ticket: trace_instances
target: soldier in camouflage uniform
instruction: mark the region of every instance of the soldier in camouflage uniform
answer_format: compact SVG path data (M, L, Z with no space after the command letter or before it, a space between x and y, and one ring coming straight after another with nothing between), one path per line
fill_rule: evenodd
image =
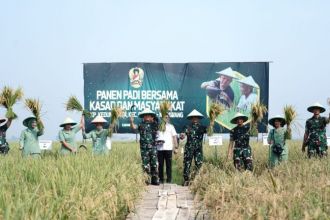
M6 132L9 127L10 127L12 120L13 119L0 118L0 154L7 154L9 150L9 145L7 141L6 140Z
M130 118L130 125L133 130L137 132L138 131L140 135L140 147L142 163L143 170L148 174L150 178L153 185L159 185L158 169L158 165L157 150L156 141L158 129L158 124L156 120L156 114L149 109L146 109L139 114L139 118L143 118L143 121L137 127L133 121L133 117ZM147 183L148 184L151 182L148 180Z
M318 156L320 157L327 156L327 148L328 150L327 144L326 129L326 125L330 122L330 118L328 118L320 116L320 112L321 113L325 112L325 108L320 104L318 103L313 104L315 105L310 106L307 110L312 113L313 113L313 117L307 120L306 122L304 139L302 147L302 151L305 152L306 145L307 147L307 152L309 159L313 156Z
M230 141L228 149L228 159L233 153L233 157L234 165L237 170L241 170L244 165L244 169L252 171L253 169L253 164L251 148L249 144L250 134L249 135L250 127L251 126L243 124L248 120L248 117L240 113L237 113L231 121L232 124L237 124L237 126L230 131Z
M188 185L189 183L190 173L190 169L193 157L195 162L196 170L198 170L201 168L203 161L203 148L202 144L203 140L203 137L206 132L206 127L200 124L199 120L203 118L204 117L202 114L195 110L193 110L187 117L187 119L191 120L191 124L187 126L185 126L181 135L181 139L183 139L186 134L187 137L187 141L184 150L184 162L183 160L184 166L183 176L184 178L184 185Z

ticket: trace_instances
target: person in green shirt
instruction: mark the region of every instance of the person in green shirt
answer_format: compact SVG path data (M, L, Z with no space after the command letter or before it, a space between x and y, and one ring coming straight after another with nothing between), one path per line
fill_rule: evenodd
M286 140L288 136L288 132L286 128L284 128L286 121L282 116L278 115L277 115L269 120L269 124L275 128L271 129L268 135L268 142L270 146L269 157L269 164L271 168L272 168L284 161L288 161L288 147L286 143Z
M107 141L107 137L111 136L110 135L110 129L104 129L103 126L108 122L101 116L97 116L91 123L95 125L95 129L88 133L85 132L85 130L83 130L83 135L84 139L88 139L91 138L93 143L93 154L96 155L107 155L109 152L109 150L106 143Z
M41 121L36 119L37 118L33 116L27 118L23 121L23 125L27 127L27 129L23 130L20 137L20 148L22 151L22 156L26 158L28 157L35 158L41 158L40 154L41 152L39 145L38 137L44 134L44 128Z
M70 118L66 118L62 124L59 126L64 128L63 129L59 131L59 139L61 144L61 148L60 152L62 155L66 155L77 152L77 146L75 140L76 133L77 133L83 128L84 122L84 116L81 117L81 122L78 126L77 123Z

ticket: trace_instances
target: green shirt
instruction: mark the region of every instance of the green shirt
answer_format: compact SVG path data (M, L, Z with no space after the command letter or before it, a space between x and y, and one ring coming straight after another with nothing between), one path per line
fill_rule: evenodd
M268 136L268 142L269 142L273 141L273 145L271 146L272 148L274 144L281 144L283 146L283 150L282 155L287 154L288 154L288 149L285 143L287 130L286 128L281 127L277 129L271 129Z
M76 143L75 141L75 137L76 133L78 133L82 126L78 125L69 130L68 131L63 129L59 131L59 140L62 142L66 142L71 148L76 149L77 149ZM72 152L62 144L61 149L61 154L68 154Z
M108 149L106 145L107 138L109 135L109 130L107 129L103 129L99 131L97 130L92 130L91 132L82 134L86 140L87 139L91 138L93 143L93 153L96 154L107 154L109 150Z
M40 154L41 151L39 145L38 137L42 135L43 135L43 129L41 130L36 129L38 128L32 129L28 128L24 130L23 130L20 137L20 146L23 148L22 153L23 157L30 156L36 154Z

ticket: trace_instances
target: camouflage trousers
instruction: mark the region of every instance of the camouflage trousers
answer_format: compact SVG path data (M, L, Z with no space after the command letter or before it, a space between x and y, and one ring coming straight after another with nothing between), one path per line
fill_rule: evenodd
M236 169L240 170L244 167L245 170L249 170L252 171L253 169L253 162L252 158L251 147L246 147L248 148L234 148L233 153L233 155L234 165Z
M158 164L157 149L155 146L149 147L151 146L141 146L140 149L141 153L142 165L143 171L148 174L151 179L152 182L157 182L158 180Z
M327 150L328 148L326 143L322 143L309 141L308 145L308 149L307 153L309 158L314 157L322 157L327 156Z
M183 166L184 164L183 176L185 181L189 181L190 177L190 171L192 160L194 159L195 164L197 172L200 169L203 163L203 154L202 145L193 146L187 145L186 144L184 153L184 157Z

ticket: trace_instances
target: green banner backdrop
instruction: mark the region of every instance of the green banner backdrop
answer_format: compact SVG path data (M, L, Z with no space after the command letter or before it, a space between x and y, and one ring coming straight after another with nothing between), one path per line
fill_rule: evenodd
M221 103L226 109L225 113L220 117L216 119L216 124L215 131L225 133L234 126L229 122L237 111L249 116L251 103L259 101L268 107L269 95L269 63L265 62L222 62L218 63L88 63L84 64L84 88L85 108L91 112L93 117L100 115L109 119L112 106L121 106L125 111L125 117L119 120L118 133L130 133L129 120L130 113L134 115L136 123L138 122L138 113L147 107L153 110L160 116L159 109L159 103L163 100L170 100L172 104L171 121L179 132L187 121L185 117L195 108L207 117L209 104L215 102ZM259 132L266 132L268 116L267 114L262 123L259 124ZM201 123L208 125L208 121L206 117ZM92 129L88 125L87 129Z

